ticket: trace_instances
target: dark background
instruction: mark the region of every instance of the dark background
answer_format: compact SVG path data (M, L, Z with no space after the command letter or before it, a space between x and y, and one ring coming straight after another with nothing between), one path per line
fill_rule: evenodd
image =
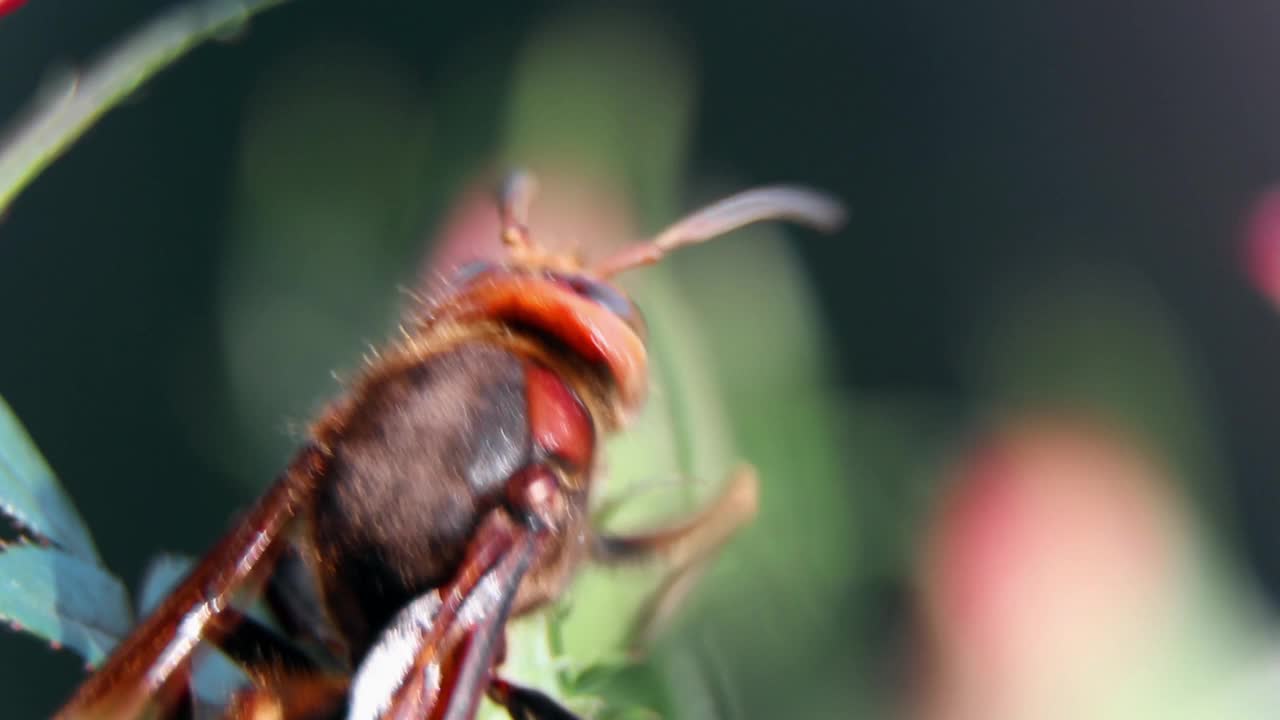
M1100 268L1155 295L1178 330L1222 471L1197 490L1229 553L1274 602L1280 592L1280 538L1273 519L1277 500L1280 331L1271 303L1249 286L1237 248L1250 204L1280 173L1279 4L1263 0L1219 4L1174 0L1123 2L798 2L637 3L629 9L666 29L696 69L697 107L684 165L689 175L731 176L739 186L790 178L833 190L853 208L849 227L837 238L796 243L830 337L835 394L854 391L927 397L961 419L982 405L967 377L963 348L982 331L1004 288L1038 285L1061 268ZM498 137L511 66L529 29L586 9L574 3L344 3L299 0L263 15L238 37L200 47L111 113L23 193L0 224L0 388L75 497L110 566L132 581L157 547L196 552L224 527L228 512L251 496L196 441L208 394L189 387L218 387L228 372L218 354L219 276L242 123L265 71L303 49L341 69L348 50L371 51L413 81L425 102L464 83L471 106L440 121L457 132L447 166L481 165ZM33 0L0 23L0 117L12 117L58 69L81 64L165 5L158 2ZM75 682L77 660L26 637L0 637L6 713L16 717L47 712ZM883 580L848 595L891 630L904 624L901 581ZM457 173L424 188L436 188L415 220L428 229L464 178ZM842 620L856 611L832 606L833 628L855 638L865 620Z

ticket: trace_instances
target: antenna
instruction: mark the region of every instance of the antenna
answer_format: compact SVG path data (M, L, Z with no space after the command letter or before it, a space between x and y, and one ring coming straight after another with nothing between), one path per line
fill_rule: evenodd
M844 221L846 214L842 204L832 196L812 189L795 186L771 186L743 191L698 210L677 221L648 241L626 247L595 265L592 270L602 278L608 278L630 269L656 263L669 253L679 248L704 242L750 224L767 220L789 220L826 232L835 231Z
M517 170L508 175L499 189L497 198L501 225L500 237L505 246L515 254L524 254L534 251L535 247L529 232L528 223L530 207L537 190L537 183L535 177L527 171Z

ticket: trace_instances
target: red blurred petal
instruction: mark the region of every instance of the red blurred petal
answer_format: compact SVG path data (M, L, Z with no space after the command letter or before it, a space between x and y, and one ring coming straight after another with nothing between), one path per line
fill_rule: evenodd
M1245 229L1243 248L1245 270L1255 287L1274 302L1280 303L1280 189L1273 189L1261 194L1252 207Z
M458 267L474 260L501 261L505 256L499 237L500 225L492 188L487 183L473 183L463 192L445 217L433 248L423 266L421 286L429 297L446 285Z
M25 4L26 0L0 0L0 16L3 16L16 10Z

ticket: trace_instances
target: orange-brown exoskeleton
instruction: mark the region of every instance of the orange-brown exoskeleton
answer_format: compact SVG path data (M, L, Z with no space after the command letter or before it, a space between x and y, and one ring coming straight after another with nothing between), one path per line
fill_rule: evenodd
M525 227L533 180L515 174L501 193L502 239L510 252L506 263L469 266L451 289L407 324L403 340L388 348L311 427L309 439L279 479L61 709L58 718L173 717L188 706L193 653L203 642L218 647L241 663L255 684L228 700L227 716L246 718L470 718L486 694L517 718L572 718L545 694L507 682L498 674L506 621L557 599L582 562L622 563L659 556L673 562L673 589L755 512L756 480L749 468L735 472L718 498L689 520L647 534L619 537L598 532L588 524L588 506L601 438L622 428L643 402L647 385L646 333L641 314L609 278L631 268L656 262L673 249L706 240L755 221L786 218L829 230L842 220L839 204L813 191L780 186L743 192L692 214L653 238L591 265L540 249ZM279 629L267 629L236 607L246 597L264 597L279 619ZM661 588L647 610L660 615L669 599ZM326 648L324 662L297 648Z

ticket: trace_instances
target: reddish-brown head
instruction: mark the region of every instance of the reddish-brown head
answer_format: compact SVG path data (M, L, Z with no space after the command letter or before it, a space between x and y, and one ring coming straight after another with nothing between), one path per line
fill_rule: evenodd
M670 250L699 243L761 220L787 219L830 232L844 220L843 207L829 196L807 189L781 186L755 189L734 195L685 217L648 241L626 247L613 255L589 265L572 256L548 252L531 239L526 221L535 186L530 174L514 173L500 192L501 236L511 258L505 264L477 263L460 268L453 312L470 317L494 318L529 328L556 340L585 361L602 368L616 392L615 403L619 417L629 417L643 403L648 377L645 322L636 305L609 279L626 270L659 262Z

